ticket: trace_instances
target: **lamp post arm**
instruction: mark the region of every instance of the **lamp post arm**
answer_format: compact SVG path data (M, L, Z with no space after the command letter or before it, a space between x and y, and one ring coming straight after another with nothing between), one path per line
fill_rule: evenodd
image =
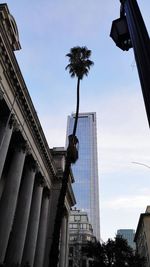
M150 168L150 166L146 164L138 162L131 162L134 164L145 166L145 167Z
M121 4L120 9L120 18L121 18L126 15L125 14L124 4Z

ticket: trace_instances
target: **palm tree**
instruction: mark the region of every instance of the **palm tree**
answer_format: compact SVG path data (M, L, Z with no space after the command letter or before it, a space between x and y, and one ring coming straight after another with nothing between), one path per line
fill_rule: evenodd
M76 47L71 48L70 53L69 52L66 56L70 57L69 58L69 63L66 67L66 70L69 69L69 73L71 74L71 77L77 77L77 102L75 118L74 126L72 135L75 136L76 132L78 119L79 109L79 98L80 82L86 74L87 77L90 68L94 63L89 59L91 55L91 50L89 50L85 47L80 47L78 46Z
M78 142L78 140L75 134L76 134L79 110L79 96L80 82L83 78L85 74L87 77L90 67L94 64L89 58L91 55L91 50L89 50L85 47L81 47L77 46L78 47L71 48L70 52L66 56L70 57L69 58L69 63L66 67L66 69L69 69L69 73L71 74L71 77L77 77L77 104L76 109L75 120L72 135L69 136L69 143L68 145L64 171L62 180L62 184L59 197L58 202L55 220L54 226L53 237L50 254L49 257L49 267L57 267L59 252L59 242L61 225L64 209L64 203L67 190L68 182L68 180L70 172L71 163L75 163L78 157L78 152L76 146Z

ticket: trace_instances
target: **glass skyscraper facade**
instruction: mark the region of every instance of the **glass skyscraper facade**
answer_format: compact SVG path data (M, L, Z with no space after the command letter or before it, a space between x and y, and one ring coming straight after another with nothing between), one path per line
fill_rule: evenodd
M79 159L72 167L73 172L75 180L75 184L74 182L73 187L77 203L77 208L87 212L89 217L90 222L92 225L95 236L100 240L100 230L99 207L99 195L98 174L98 170L97 147L97 134L96 119L96 115L95 111L90 113L80 113L79 116L77 130L76 135L79 140ZM70 115L72 116L68 116L67 127L67 136L73 133L72 132L74 121L74 114Z

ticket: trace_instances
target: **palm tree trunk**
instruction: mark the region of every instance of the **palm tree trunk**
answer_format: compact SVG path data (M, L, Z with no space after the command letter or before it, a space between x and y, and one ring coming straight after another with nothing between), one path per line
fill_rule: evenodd
M79 108L79 103L80 97L79 96L80 82L80 78L78 78L77 83L77 103L76 110L75 119L73 131L73 136L77 135L76 134L77 124L78 120Z
M59 244L61 225L63 216L64 208L64 203L67 190L69 176L71 164L71 161L69 153L68 152L66 158L65 169L63 175L62 184L58 201L56 214L54 226L53 237L51 248L49 256L49 267L57 267L59 255ZM73 134L71 135L75 136L76 132L78 119L79 109L79 96L80 82L80 78L78 78L77 83L77 102L76 109L75 120L73 130Z
M67 156L66 158L65 169L63 174L62 185L58 201L56 215L55 219L53 235L53 239L50 252L49 259L49 267L57 267L59 255L59 244L61 225L63 216L64 208L64 203L67 190L69 174L70 173L70 169L71 163L69 158Z

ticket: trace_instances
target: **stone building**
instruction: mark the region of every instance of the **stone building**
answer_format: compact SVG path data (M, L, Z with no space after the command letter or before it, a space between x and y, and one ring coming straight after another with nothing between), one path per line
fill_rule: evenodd
M71 211L69 219L69 250L68 267L88 267L92 266L92 259L87 257L88 256L84 255L83 250L84 246L86 246L88 242L95 242L96 240L95 236L93 235L93 231L92 226L89 221L87 212L82 211L75 209Z
M54 221L57 206L57 202L61 186L61 180L63 173L65 151L61 148L49 149L48 144L22 75L15 56L14 51L21 49L17 27L14 19L10 13L7 4L0 4L0 263L6 263L6 266L10 266L14 263L24 266L27 261L31 267L48 267L48 257L52 240ZM65 200L65 208L62 226L60 248L60 256L59 267L67 267L67 245L68 239L67 235L68 227L68 218L71 206L75 205L75 200L71 185L73 181L72 173L70 171L70 178L67 193Z
M150 206L147 206L145 213L140 214L140 216L137 228L135 235L135 239L134 240L136 244L136 247L137 251L141 257L145 257L146 262L144 266L147 267L149 267L150 265Z

